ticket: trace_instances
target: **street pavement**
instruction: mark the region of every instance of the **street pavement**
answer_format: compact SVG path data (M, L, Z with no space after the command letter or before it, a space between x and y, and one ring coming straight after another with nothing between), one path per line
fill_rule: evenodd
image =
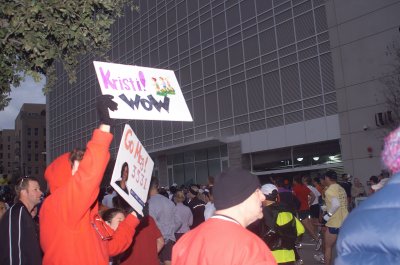
M302 246L299 250L299 254L301 257L303 261L303 265L320 265L323 263L320 263L314 260L313 256L319 252L315 251L315 242L311 240L311 237L306 233L303 237L301 242ZM334 248L333 253L333 260L336 255L336 251ZM322 250L323 249L321 248L320 252Z

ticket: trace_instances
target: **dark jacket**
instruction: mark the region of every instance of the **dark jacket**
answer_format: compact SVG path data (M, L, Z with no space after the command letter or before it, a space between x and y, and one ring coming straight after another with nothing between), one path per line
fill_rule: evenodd
M205 203L201 200L196 197L194 198L188 202L188 206L191 210L193 215L193 223L191 227L189 228L193 229L203 222L204 222L205 218L204 217Z
M23 203L19 201L10 208L3 217L0 223L0 264L7 264L38 265L42 265L42 255L39 243L36 227L31 215ZM12 262L10 262L10 246L11 248L11 258ZM9 231L11 231L11 238L9 235ZM9 221L11 216L11 223Z
M396 173L391 179L383 188L364 201L348 215L340 229L336 246L338 254L334 264L347 265L354 265L361 264L365 265L372 264L381 264L389 265L400 264L400 234L398 231L400 224L400 173Z

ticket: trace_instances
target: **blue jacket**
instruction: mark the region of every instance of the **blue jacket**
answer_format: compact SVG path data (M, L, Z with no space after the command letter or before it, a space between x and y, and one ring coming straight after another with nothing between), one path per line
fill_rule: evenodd
M364 201L348 215L341 228L337 242L337 257L335 261L335 265L379 264L383 265L400 264L400 173L395 174L397 175L392 176L390 181L380 190Z

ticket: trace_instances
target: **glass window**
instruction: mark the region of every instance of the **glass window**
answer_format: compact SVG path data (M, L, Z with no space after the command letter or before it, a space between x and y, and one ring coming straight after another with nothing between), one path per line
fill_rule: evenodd
M189 152L185 152L184 155L184 159L185 163L192 162L194 162L194 159L195 155L194 151L187 151Z
M195 160L197 161L206 160L207 158L207 154L206 149L202 149L200 150L196 150L195 153Z
M212 24L211 20L208 20L204 22L200 25L201 36L201 40L204 41L208 40L209 39L213 36L212 28Z
M31 141L28 141L27 144L27 148L30 149L31 149Z
M197 61L193 63L192 62L191 69L192 82L194 82L202 79L203 75L202 70L202 63L201 61Z
M225 13L223 12L218 15L214 17L213 18L213 24L214 32L214 36L219 34L220 33L224 32L226 30L225 19Z
M36 142L35 140L34 145L36 149L37 149L39 145L37 140Z
M189 34L185 33L179 36L179 50L181 53L189 49L189 40L188 35Z
M207 161L204 161L200 162L196 162L195 166L196 172L196 183L199 184L207 184L208 174L208 172Z
M209 160L208 163L209 175L212 176L216 176L220 174L221 172L221 163L219 159L212 159L214 160Z
M27 135L30 136L31 134L31 128L27 128Z
M233 103L235 107L234 110L234 114L235 116L247 113L248 112L247 107L247 98L245 84L244 82L233 85L232 87Z
M243 63L243 47L241 42L239 42L229 47L229 55L230 63L231 67L235 66L239 64Z
M179 164L181 165L174 165L173 168L173 179L175 183L183 184L184 182L184 168L183 164Z
M239 25L240 21L239 5L235 5L227 10L226 13L227 22L228 28L232 28L233 27Z
M199 27L194 27L196 28L192 28L189 32L190 44L191 47L195 46L200 43L200 32Z
M194 99L193 100L193 105L195 116L194 120L195 126L197 126L205 124L205 120L204 103L204 96L201 96Z
M255 8L254 1L244 1L240 3L241 14L241 18L242 22L243 22L251 18L255 17Z
M168 42L169 56L170 58L176 56L178 53L178 48L177 39L175 39L177 38L173 39Z
M173 163L176 164L180 164L184 162L183 157L183 153L178 153L180 154L175 154L173 157Z
M221 157L227 157L228 155L227 145L225 144L220 146L220 151Z
M215 74L215 69L214 56L212 55L209 56L204 58L203 61L204 76L209 76Z
M258 56L260 56L259 55L258 36L254 36L245 40L244 40L243 44L244 48L245 60L250 60Z
M183 184L187 185L195 183L195 164L193 163L188 163L184 165L185 175L185 182Z
M215 147L208 148L207 153L208 151L208 159L215 159L220 157L220 151L219 146Z
M217 72L222 71L228 68L228 53L227 49L224 49L216 53L215 58L216 56L216 67Z
M34 128L34 135L37 136L38 136L39 128Z
M259 14L272 8L272 0L257 0L255 1L256 3L256 9L258 14Z

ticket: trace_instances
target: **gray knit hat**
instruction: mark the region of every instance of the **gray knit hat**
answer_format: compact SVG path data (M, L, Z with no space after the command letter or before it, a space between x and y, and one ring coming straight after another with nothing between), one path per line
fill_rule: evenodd
M245 170L241 169L237 169L229 168L216 177L213 192L214 199L214 203L216 210L226 209L239 204L246 200L256 189L260 187L259 179L254 175Z

